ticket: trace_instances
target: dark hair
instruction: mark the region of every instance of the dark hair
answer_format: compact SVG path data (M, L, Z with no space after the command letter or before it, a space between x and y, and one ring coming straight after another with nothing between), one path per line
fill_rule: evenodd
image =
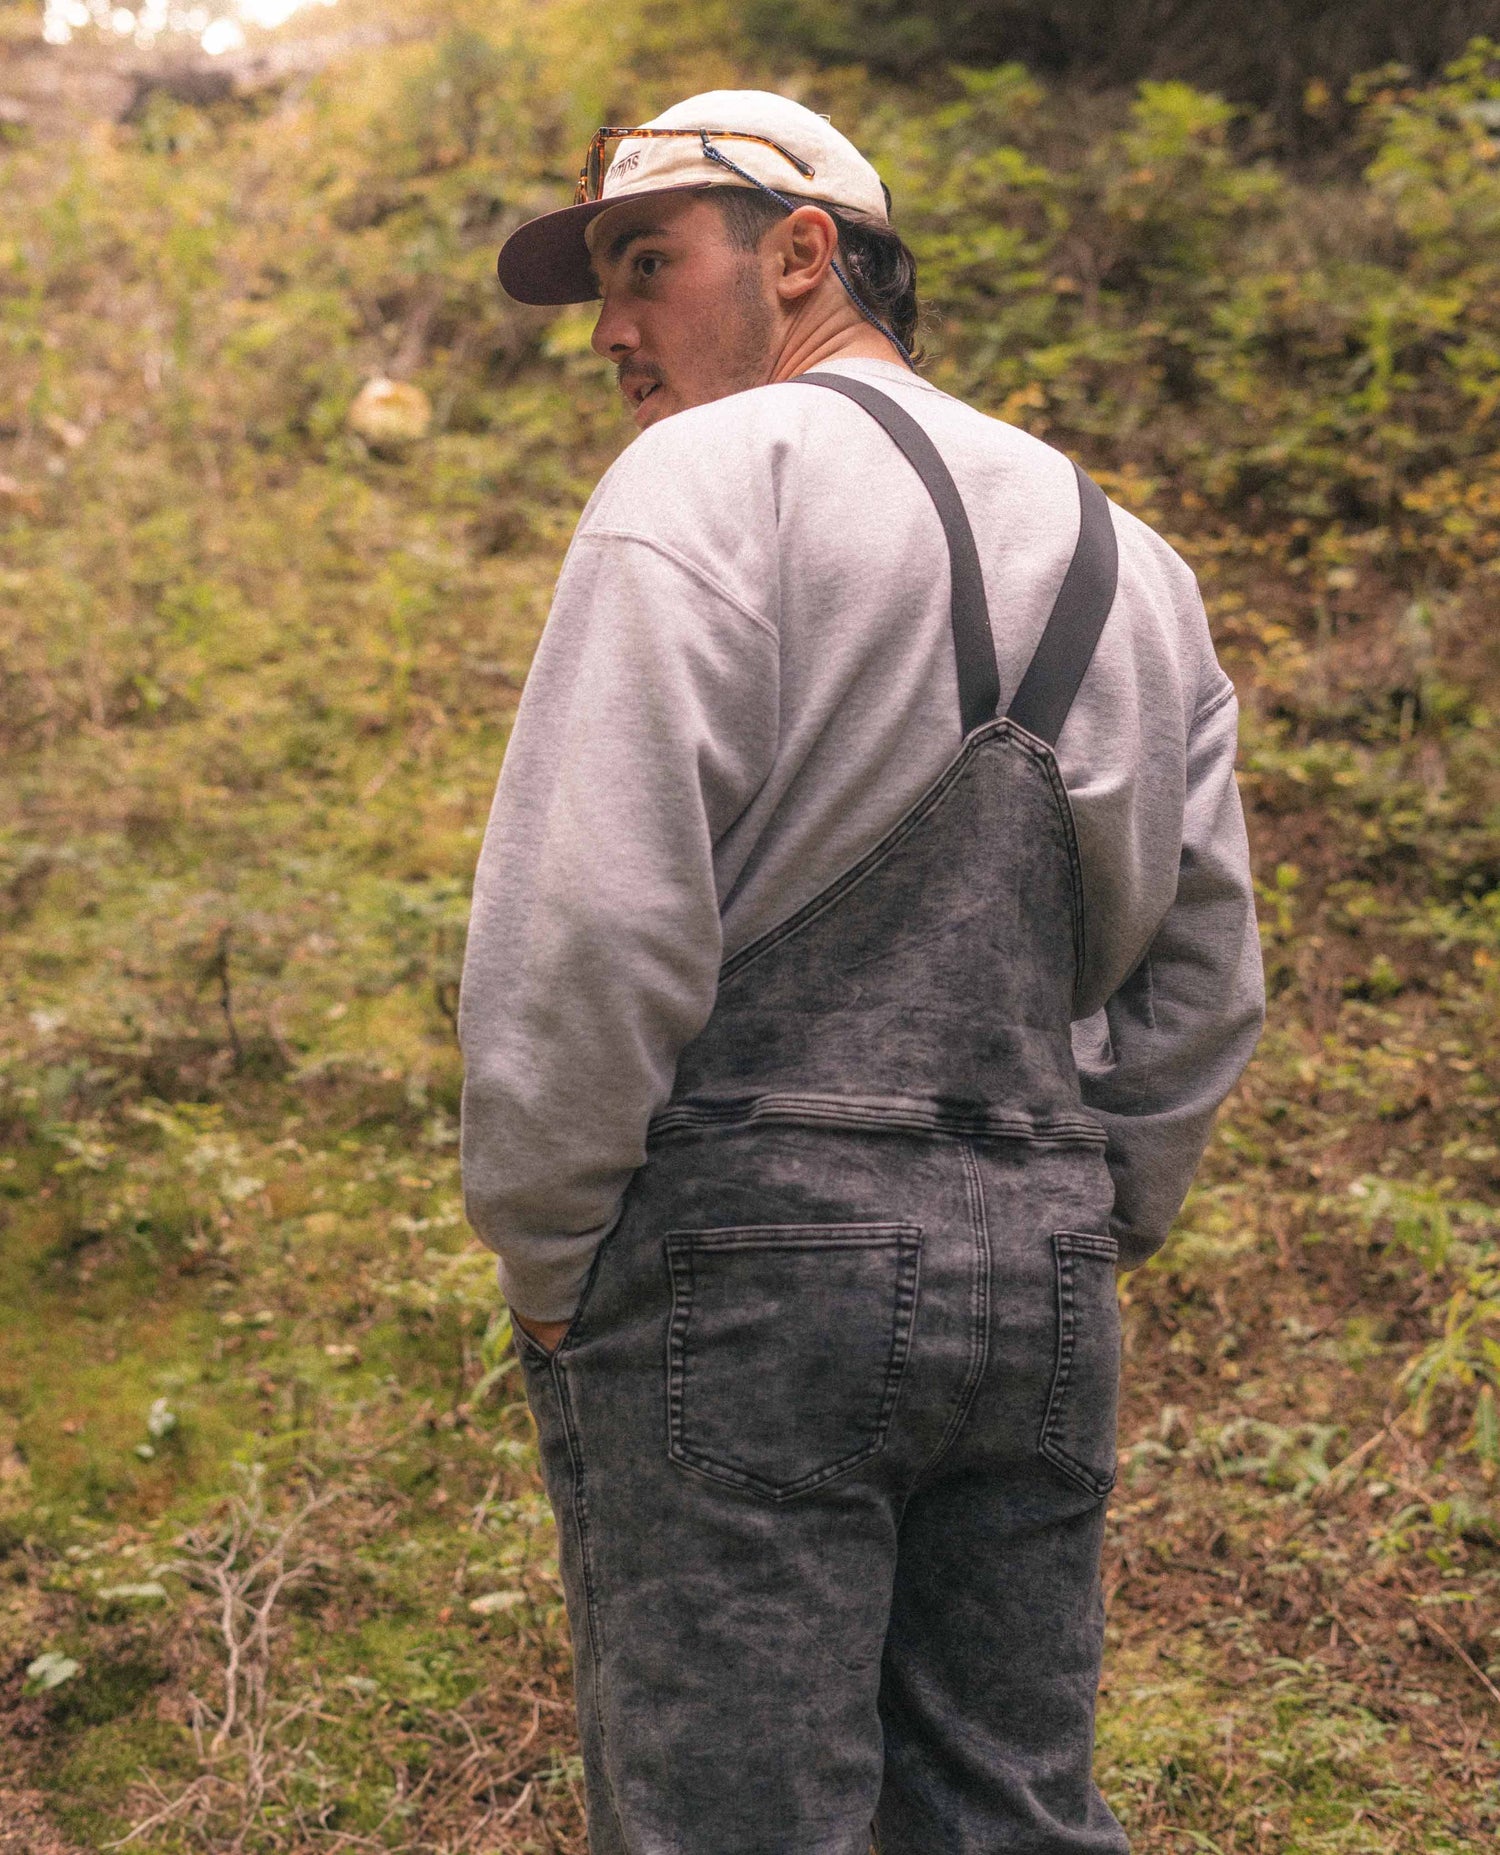
M853 220L824 200L793 198L794 206L814 205L827 212L838 230L840 262L861 302L894 333L908 351L913 351L920 313L917 291L917 265L914 255L893 228ZM715 186L705 191L720 210L730 243L748 252L757 248L769 225L786 218L786 209L770 195L742 186ZM921 352L912 352L913 361L921 361Z

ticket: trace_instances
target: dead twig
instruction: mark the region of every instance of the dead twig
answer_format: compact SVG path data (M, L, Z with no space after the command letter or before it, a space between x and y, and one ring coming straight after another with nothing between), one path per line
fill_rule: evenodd
M227 924L220 931L209 969L210 977L217 980L219 991L219 1005L225 1024L235 1070L239 1070L243 1063L243 1046L234 1016L230 956L233 933L233 927Z
M1500 1707L1500 1689L1474 1660L1452 1634L1421 1608L1419 1599L1408 1594L1408 1601L1413 1605L1418 1623L1428 1629L1479 1681L1495 1704Z
M202 1770L175 1798L150 1781L145 1794L153 1807L109 1848L121 1848L168 1824L196 1818L204 1847L223 1855L239 1855L271 1803L282 1802L293 1774L305 1764L306 1741L287 1738L292 1725L319 1714L318 1700L282 1701L274 1693L278 1608L288 1591L320 1570L322 1560L310 1550L294 1554L299 1535L313 1517L343 1495L343 1489L324 1489L312 1495L284 1520L267 1514L262 1483L253 1476L245 1493L232 1498L223 1521L188 1535L183 1556L168 1568L206 1592L213 1601L220 1696L216 1707L190 1691L190 1726Z

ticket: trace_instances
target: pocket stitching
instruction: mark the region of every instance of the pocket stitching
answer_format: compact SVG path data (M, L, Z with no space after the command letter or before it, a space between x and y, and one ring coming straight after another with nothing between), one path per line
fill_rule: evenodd
M1071 1258L1081 1253L1114 1263L1118 1261L1118 1244L1114 1238L1089 1233L1057 1232L1053 1238L1057 1285L1058 1331L1058 1356L1039 1445L1040 1453L1060 1471L1096 1498L1104 1499L1116 1484L1118 1468L1104 1479L1062 1447L1055 1438L1072 1371L1077 1325Z
M920 1262L920 1226L899 1224L782 1225L778 1226L737 1226L671 1230L664 1239L674 1302L668 1341L668 1456L693 1473L780 1502L807 1492L877 1455L885 1444L911 1344ZM894 1249L897 1265L896 1288L892 1313L892 1343L876 1422L869 1440L833 1463L787 1483L771 1483L755 1473L695 1452L682 1439L688 1369L687 1336L697 1286L694 1258L699 1249L721 1254L759 1249L832 1248L841 1246ZM862 1233L863 1241L844 1235L829 1237L829 1231Z

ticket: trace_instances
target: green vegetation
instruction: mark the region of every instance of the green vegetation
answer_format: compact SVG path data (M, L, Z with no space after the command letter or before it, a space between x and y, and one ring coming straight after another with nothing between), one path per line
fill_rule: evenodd
M1302 149L1325 146L1348 121L1341 94L1354 76L1399 58L1418 77L1431 81L1478 34L1497 30L1495 0L1449 0L1443 5L1413 8L1395 0L1260 0L1256 6L1224 5L1221 0L740 0L739 14L749 32L765 43L792 46L809 56L835 62L861 61L891 75L909 78L957 62L978 66L1017 60L1038 72L1094 90L1165 78L1184 80L1263 111L1258 130L1272 129L1281 145Z
M1495 744L1500 481L1500 60L1483 44L1424 86L1389 71L1357 88L1341 166L1317 179L1267 161L1233 108L1173 81L1099 98L1087 115L1016 67L933 72L905 90L852 65L800 70L739 39L729 12L644 0L635 9L480 0L383 9L371 0L348 15L404 35L254 93L193 106L157 89L125 123L90 122L83 88L0 128L0 711L8 793L0 846L6 961L0 1004L0 1846L98 1849L137 1826L137 1850L581 1850L565 1633L549 1527L503 1312L458 1208L454 1006L468 882L509 720L573 518L629 431L587 346L588 314L522 312L497 297L492 255L510 225L566 195L587 133L716 82L789 82L872 149L925 269L932 377L1073 451L1192 560L1244 707L1243 781L1259 860L1272 1022L1169 1250L1126 1284L1129 1381L1109 1565L1114 1650L1102 1712L1101 1777L1144 1852L1483 1850L1500 1832L1500 1212L1500 757ZM361 384L388 375L428 396L427 436L350 427Z

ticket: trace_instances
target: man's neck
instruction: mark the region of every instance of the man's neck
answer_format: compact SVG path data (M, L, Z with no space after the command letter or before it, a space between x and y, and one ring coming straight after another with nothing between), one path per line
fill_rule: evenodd
M768 375L767 384L783 383L830 361L863 359L910 365L893 342L848 308L846 314L824 315L799 327L794 321Z

